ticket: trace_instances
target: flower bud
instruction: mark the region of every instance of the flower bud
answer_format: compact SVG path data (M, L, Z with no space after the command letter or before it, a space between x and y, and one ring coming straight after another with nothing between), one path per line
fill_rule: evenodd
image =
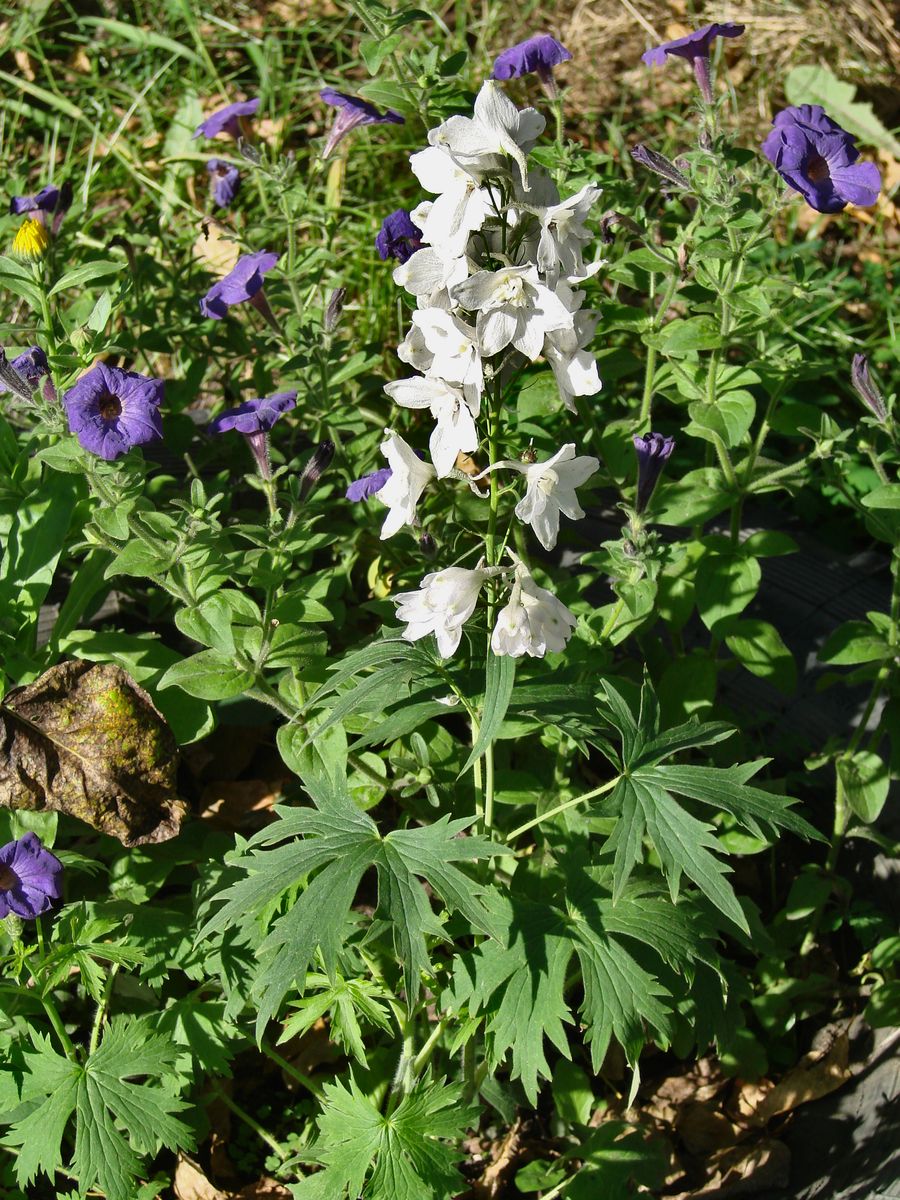
M5 390L10 390L24 400L31 400L32 390L27 381L17 372L9 362L4 348L0 347L0 382Z
M679 171L673 162L642 144L638 144L630 150L634 161L652 171L676 188L691 191L691 185L686 176Z
M23 261L39 261L43 256L50 245L50 236L43 222L34 218L30 218L21 225L14 238L12 249L13 255Z
M601 241L607 245L612 244L614 240L613 229L620 225L636 237L643 237L642 231L635 221L625 215L614 210L611 210L604 214L600 221L600 233Z
M887 411L885 403L880 391L870 377L867 357L863 354L858 354L853 357L851 368L851 383L861 401L871 412L879 423L885 425L887 421Z
M346 296L346 288L338 287L332 292L326 308L323 321L324 329L327 334L333 333L339 322L342 314L344 301Z
M422 534L419 540L419 548L424 557L428 559L432 559L436 556L437 550L437 544L432 535L426 532Z
M649 503L666 463L675 448L675 438L652 432L644 436L634 435L633 440L638 460L638 478L635 505L635 511L639 514L643 513Z
M335 453L335 444L328 439L318 446L302 471L299 482L299 493L301 499L306 499L332 461Z

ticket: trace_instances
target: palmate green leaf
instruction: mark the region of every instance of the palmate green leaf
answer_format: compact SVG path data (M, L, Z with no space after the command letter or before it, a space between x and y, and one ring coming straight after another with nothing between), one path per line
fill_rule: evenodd
M229 927L257 927L283 901L286 911L276 917L257 954L259 969L252 991L258 1002L257 1029L258 1037L293 985L302 988L308 966L318 949L328 977L334 981L348 915L364 872L374 866L378 880L378 916L390 924L410 1004L418 994L421 973L431 970L427 938L444 939L443 925L420 881L426 881L450 912L460 912L474 929L489 935L494 927L483 899L487 890L454 865L492 856L497 848L481 837L460 836L473 821L444 818L427 827L393 831L382 838L375 823L349 800L344 782L308 774L303 781L318 808L278 809L280 821L257 834L233 864L246 875L214 898L225 902L200 931L200 938Z
M359 1017L389 1033L392 1028L387 1008L383 1002L388 999L389 993L378 984L366 978L345 978L339 974L333 982L322 974L309 974L306 979L307 994L300 1000L292 1004L293 1012L284 1020L282 1033L278 1040L280 1044L303 1034L327 1013L329 1017L329 1030L331 1039L341 1045L364 1067L368 1066ZM309 995L311 989L322 989Z
M150 1032L145 1020L119 1016L110 1022L99 1048L82 1064L57 1055L46 1039L34 1034L34 1052L26 1051L19 1100L39 1102L27 1116L13 1125L7 1140L21 1147L16 1163L17 1181L26 1188L41 1170L51 1176L63 1163L61 1143L71 1117L75 1114L75 1151L70 1166L83 1193L98 1186L110 1200L132 1200L136 1179L143 1171L141 1156L156 1154L161 1147L182 1148L192 1145L192 1132L175 1114L188 1106L153 1083L132 1081L139 1076L160 1077L174 1062L175 1048L169 1039Z
M477 1109L463 1104L461 1086L426 1081L418 1083L388 1115L361 1091L351 1076L349 1089L338 1083L325 1086L326 1105L318 1120L318 1138L311 1152L326 1169L295 1188L296 1196L335 1200L448 1200L462 1191L465 1182L455 1166L463 1156L444 1141L457 1139L477 1117Z
M607 718L620 734L621 752L612 758L620 777L612 793L597 807L604 816L615 816L618 821L604 848L613 854L613 893L616 900L621 897L635 867L643 860L645 839L650 841L657 852L673 901L677 899L683 875L694 882L724 916L748 933L745 915L726 876L731 870L717 855L721 852L712 822L701 820L674 798L679 795L728 813L752 836L772 840L778 826L805 837L819 838L814 828L790 809L797 801L747 784L769 759L721 768L670 763L664 761L676 753L719 742L731 734L728 725L691 721L670 730L660 731L658 706L650 683L644 679L637 718L623 695L608 681L604 683Z
M676 907L663 893L643 882L632 881L614 904L610 868L587 866L578 854L568 853L562 859L558 878L540 880L541 900L519 894L490 897L499 936L457 960L453 984L444 998L450 1008L486 1012L489 1061L494 1068L511 1052L512 1077L520 1079L530 1100L536 1103L539 1078L551 1076L544 1045L545 1039L569 1057L569 1042L565 1026L574 1022L565 991L575 956L583 989L580 1012L595 1071L599 1071L612 1037L621 1043L630 1062L635 1065L648 1033L665 1045L671 1036L671 996L648 966L655 960L685 974L697 962L715 963L708 926L689 900Z

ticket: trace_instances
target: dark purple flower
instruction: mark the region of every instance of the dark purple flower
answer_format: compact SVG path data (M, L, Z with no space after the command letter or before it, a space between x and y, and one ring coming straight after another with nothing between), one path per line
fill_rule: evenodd
M150 378L100 362L80 378L66 394L63 401L67 414L70 428L83 448L109 461L115 460L133 447L162 438L162 426L159 408L163 400L164 384L162 380Z
M641 57L646 66L664 66L667 56L677 56L691 61L701 92L706 103L710 104L714 101L709 74L709 53L712 42L719 37L734 38L743 34L745 26L730 22L710 24L682 37L649 49Z
M635 506L635 511L639 514L645 510L651 498L664 467L675 447L675 437L665 437L659 433L652 432L643 436L634 434L633 439L638 461L638 479Z
M538 34L501 52L494 61L492 77L497 80L506 80L520 77L529 73L537 73L544 87L555 97L556 91L553 68L572 58L572 54L558 41L549 34Z
M800 193L811 207L822 213L835 213L843 210L848 203L861 206L870 206L876 203L881 185L880 172L873 162L856 163L859 156L854 137L839 126L817 104L786 108L775 117L772 130L763 143L762 151L789 186Z
M0 847L0 919L12 913L21 918L32 920L49 910L61 895L62 862L44 847L36 834L28 832L21 838Z
M241 133L241 118L252 116L256 113L260 103L259 97L247 101L232 103L217 111L203 121L197 128L193 136L195 138L201 137L212 138L222 131L237 140Z
M887 410L884 399L879 389L870 376L867 356L863 354L857 354L853 356L851 367L851 384L862 402L883 426L887 423Z
M374 106L361 98L349 95L331 88L325 88L320 91L320 97L328 104L338 109L334 122L329 133L321 158L326 159L346 134L358 125L388 123L403 124L406 120L392 109L383 113Z
M398 209L383 219L381 228L375 239L376 249L382 262L394 257L401 263L405 263L421 245L422 230L414 224L408 212L403 209Z
M71 183L66 180L61 186L47 185L36 194L23 196L16 196L11 199L9 210L12 215L20 215L27 214L46 223L47 214L55 214L52 229L55 235L58 231L65 213L71 205L73 193Z
M32 346L30 349L20 354L10 362L6 357L5 352L0 349L0 393L12 390L24 399L30 399L33 391L43 377L49 377L49 365L44 351L39 346Z
M241 433L245 437L263 479L271 479L271 469L269 455L268 433L281 416L295 407L297 391L286 391L264 398L253 399L225 412L208 424L209 432L216 434L231 430Z
M233 202L240 186L240 174L238 168L217 158L212 158L206 163L206 168L211 177L213 198L217 206L227 209Z
M348 487L346 493L347 499L357 502L366 500L381 490L392 476L392 468L384 467L353 481Z
M206 317L214 319L223 319L230 306L251 300L262 290L265 274L277 264L279 255L266 251L260 251L241 256L231 272L212 286L200 303L201 312Z

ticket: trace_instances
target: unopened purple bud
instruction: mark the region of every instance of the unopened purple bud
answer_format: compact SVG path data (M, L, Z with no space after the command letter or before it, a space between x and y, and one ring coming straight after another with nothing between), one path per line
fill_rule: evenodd
M341 319L346 292L346 288L340 287L334 289L329 299L325 312L323 322L324 329L327 334L333 333Z
M686 176L682 174L670 160L647 147L642 144L637 144L631 151L632 158L639 164L652 171L675 187L684 190L691 190L691 185Z
M299 492L301 499L306 499L333 460L335 452L335 446L332 441L326 440L318 446L302 471L299 483Z
M643 237L642 231L635 221L625 215L614 210L610 210L601 217L600 224L600 237L604 244L609 245L613 243L614 239L613 230L620 226L629 231L633 236Z
M885 403L880 391L870 377L867 357L863 354L855 354L851 366L851 383L860 399L882 425L887 423L887 411Z
M22 399L31 401L32 389L23 377L9 362L5 350L0 347L0 389L12 391Z
M431 559L435 557L437 552L437 543L431 534L427 533L423 533L419 540L419 548L424 557Z
M652 432L643 436L634 434L633 441L638 460L638 477L635 510L639 515L644 512L652 496L667 461L675 448L675 437L666 437L659 433Z

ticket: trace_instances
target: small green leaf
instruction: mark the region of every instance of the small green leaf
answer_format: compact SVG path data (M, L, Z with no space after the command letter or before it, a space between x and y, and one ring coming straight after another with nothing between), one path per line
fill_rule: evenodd
M123 270L126 264L122 262L110 260L93 260L74 268L62 276L53 286L48 294L52 296L62 291L91 282L95 280Z
M701 619L708 629L713 630L720 620L740 614L755 597L761 578L761 570L757 560L737 554L708 554L701 561L698 567L695 587L697 606Z
M891 648L882 636L878 634L867 621L849 621L833 632L826 641L825 645L818 653L818 657L821 662L837 665L853 665L887 659L891 653Z
M223 699L240 695L253 685L253 673L235 665L232 661L214 650L205 650L174 664L166 672L158 684L161 689L178 686L190 695L206 700Z
M724 633L726 645L746 669L758 677L767 679L783 693L790 694L796 689L797 673L794 658L775 627L769 623L755 618L749 618L724 621L724 628L717 628L717 634Z
M460 777L469 770L487 750L494 741L508 709L514 686L516 660L508 655L500 656L490 653L487 659L485 675L485 693L477 739L460 773Z
M680 357L697 351L717 349L722 346L723 340L718 324L709 316L698 316L685 319L677 318L665 325L659 333L654 335L643 335L645 343L655 347L664 354L674 357Z
M868 825L878 819L887 799L890 785L890 776L887 766L877 754L871 751L857 751L850 757L838 757L836 768L848 801L855 814Z
M894 510L900 509L900 484L893 483L878 487L862 497L861 502L866 508Z

